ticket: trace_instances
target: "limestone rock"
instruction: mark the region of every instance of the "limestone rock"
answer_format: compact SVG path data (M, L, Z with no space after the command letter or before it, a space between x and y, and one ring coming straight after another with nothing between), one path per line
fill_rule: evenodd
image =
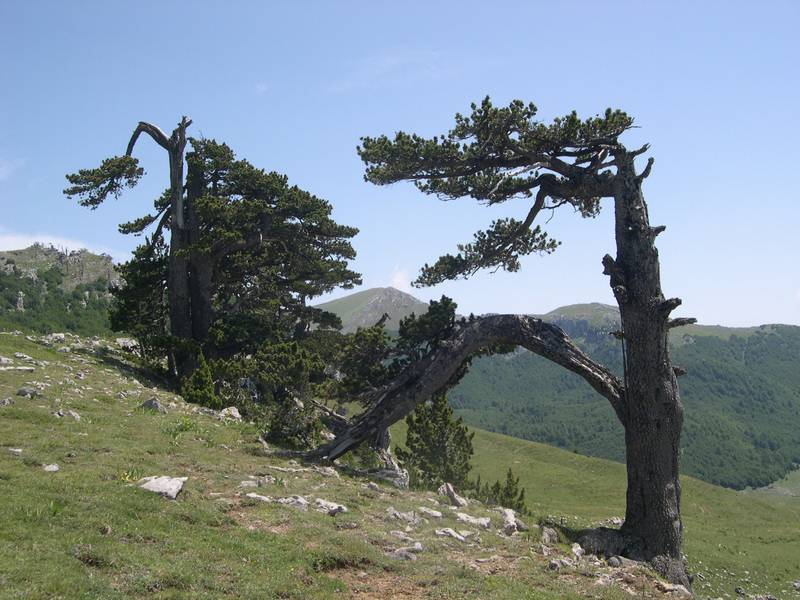
M238 410L235 406L231 406L224 409L219 412L218 417L221 420L225 420L227 419L235 421L242 421L242 417Z
M157 397L154 396L149 399L141 403L138 407L139 409L158 412L158 413L163 414L167 414L167 409L158 401Z
M491 526L491 520L487 517L474 517L465 513L459 512L456 513L456 517L459 521L463 522L486 529L489 529Z
M469 504L467 500L456 493L451 483L445 483L440 486L438 490L438 494L443 496L447 496L450 500L453 505L457 507L465 507Z
M57 472L61 469L60 468L58 464L52 463L54 464L51 464L43 465L43 470L47 472Z
M10 397L8 397L1 400L0 401L0 406L8 406L14 404L14 400Z
M573 555L576 560L580 560L580 559L585 553L584 549L577 543L572 543L571 550Z
M9 452L18 456L22 454L23 450L19 448L9 448Z
M437 511L427 507L421 506L417 508L421 513L429 517L434 518L442 518L443 514L439 511Z
M435 531L436 535L440 537L451 537L461 542L465 542L466 538L462 535L451 528L442 528Z
M400 512L396 510L393 506L389 506L386 511L390 518L395 519L402 520L407 522L412 525L416 525L420 522L420 518L412 511L406 512Z
M272 502L273 500L271 497L265 496L255 493L248 493L247 492L246 497L268 503Z
M16 394L18 396L29 398L33 398L39 396L39 392L36 388L29 386L24 386L19 388Z
M656 584L656 588L665 593L667 593L677 598L691 598L692 595L687 588L682 585L658 581Z
M566 558L556 558L558 559L553 559L548 563L548 567L550 570L559 571L563 569L572 567L573 563L570 559Z
M296 495L292 495L292 496L281 498L276 499L275 502L284 505L293 507L298 508L305 511L308 507L309 503L303 496Z
M544 527L541 534L542 542L549 545L553 545L559 543L559 536L557 532L553 529L549 527Z
M151 476L142 479L139 483L140 488L157 493L174 500L182 489L183 485L187 480L187 477Z
M9 365L13 364L13 360L3 356L0 356L0 365Z
M333 467L327 466L318 466L314 465L313 470L322 475L328 477L340 478L339 474Z
M348 512L348 509L343 505L337 503L324 500L320 498L315 498L315 505L317 511L326 513L331 516L335 516L336 514Z
M500 511L503 516L503 532L507 535L512 535L517 532L527 531L528 529L527 525L519 519L514 510L505 508L501 508Z
M414 540L406 533L402 531L395 530L390 531L390 535L396 537L402 541L409 543L412 543Z

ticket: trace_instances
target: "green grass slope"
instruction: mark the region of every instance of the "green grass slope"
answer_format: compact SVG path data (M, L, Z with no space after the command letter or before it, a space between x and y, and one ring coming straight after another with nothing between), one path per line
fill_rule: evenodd
M362 478L332 477L265 453L253 425L224 422L205 416L124 366L124 358L100 345L98 353L61 353L18 336L0 334L0 353L20 365L34 364L34 372L0 371L0 400L10 396L15 402L0 408L0 597L7 598L594 598L662 597L644 572L634 571L625 582L607 567L584 562L571 571L549 571L536 530L509 539L493 529L479 532L456 521L453 513L429 501L433 495L398 491L384 485L372 490ZM685 478L683 499L687 531L686 549L693 569L704 577L695 583L700 597L733 596L736 585L749 592L791 597L790 583L800 571L800 507L795 499L737 493ZM477 431L475 465L484 479L500 478L509 464L520 475L534 513L529 522L550 518L564 525L562 543L554 552L568 554L570 530L623 514L624 472L622 465L488 432ZM272 474L278 480L254 491L275 498L294 494L340 502L350 510L335 517L248 498L238 484L250 477ZM151 474L189 477L176 502L136 488L136 480ZM412 525L386 517L390 505L401 511L417 510L422 504L444 511L443 520ZM421 542L425 548L416 561L396 561L387 555L392 549L406 545L391 532L398 530ZM467 543L446 540L433 534L436 527L474 530ZM138 404L155 393L170 409L166 416L137 410ZM497 527L497 513L474 502L466 512L475 516L489 516ZM36 385L41 393L31 400L13 395L21 385ZM45 472L43 464L58 463L57 473ZM14 352L24 352L37 362L14 358ZM60 409L67 415L59 419L51 413ZM68 415L70 409L81 415L79 421Z

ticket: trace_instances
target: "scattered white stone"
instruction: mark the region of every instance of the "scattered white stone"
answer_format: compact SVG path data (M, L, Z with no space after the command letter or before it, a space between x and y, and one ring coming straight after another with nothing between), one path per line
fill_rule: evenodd
M451 483L444 483L439 488L437 492L440 495L448 497L453 505L457 507L465 507L469 504L467 500L456 493Z
M188 477L151 476L142 479L139 483L140 488L157 493L174 500L180 492L184 484Z
M288 497L275 499L275 502L284 505L293 507L298 508L302 510L307 510L309 503L304 497L298 495L294 495Z
M269 503L273 501L272 497L265 496L255 493L247 493L246 497L265 502Z
M15 352L14 357L20 360L31 361L35 360L34 359L28 355L25 354L20 352Z
M414 540L406 533L402 531L396 530L392 530L394 531L390 531L390 535L396 537L402 541L409 543L412 543Z
M412 546L399 548L389 553L389 557L400 560L407 560L412 561L417 559L416 554L422 552L424 549L421 543L415 542Z
M70 346L65 346L58 348L58 350L57 351L61 353L70 353L72 349Z
M54 464L51 464L43 465L43 470L47 472L57 472L61 469L60 468L58 464L52 463Z
M166 414L167 410L158 400L155 396L141 403L137 408L144 410L148 410L157 412L161 414Z
M451 537L461 542L465 542L466 538L451 528L442 528L435 531L436 535L442 537Z
M13 360L9 358L2 356L0 356L0 365L9 365L13 364Z
M544 527L541 534L542 542L546 544L552 545L557 544L559 540L559 536L557 532L553 529L549 527Z
M9 452L18 456L22 454L23 450L19 448L9 448Z
M374 491L380 491L380 487L374 482L370 482L368 483L367 484L367 488Z
M562 569L572 567L573 563L570 559L566 558L561 558L559 559L553 559L549 562L548 567L551 570L558 571Z
M29 398L33 398L39 395L39 393L37 389L33 387L28 386L24 386L19 388L16 394L18 396Z
M585 552L583 548L577 543L572 543L571 550L573 555L576 560L580 560L580 558L584 556Z
M487 517L474 517L465 513L459 512L456 513L456 517L459 521L464 522L469 524L487 529L491 528L491 520Z
M410 524L415 525L419 523L420 519L413 511L405 512L400 512L396 510L393 506L389 506L386 511L390 518L395 519L406 521Z
M421 513L429 517L434 518L442 518L442 512L438 511L423 506L419 506L418 509Z
M335 516L336 514L348 512L348 509L343 505L337 503L324 500L320 498L316 498L315 501L316 510L320 512L324 512L331 516Z
M26 372L30 373L35 371L35 368L31 366L0 366L0 371L7 371Z
M1 400L0 401L0 406L8 406L14 404L14 400L10 397L8 397Z
M686 587L682 585L658 581L656 584L657 589L678 598L690 598L693 596Z
M340 478L339 474L333 467L327 466L313 466L313 470L321 474L326 477L331 477Z
M527 525L519 519L514 510L505 508L501 508L500 511L503 516L503 532L507 535L512 535L517 532L527 531L528 529Z
M227 419L235 421L242 421L242 417L238 410L235 406L231 406L224 409L219 412L218 418L221 420L225 420Z

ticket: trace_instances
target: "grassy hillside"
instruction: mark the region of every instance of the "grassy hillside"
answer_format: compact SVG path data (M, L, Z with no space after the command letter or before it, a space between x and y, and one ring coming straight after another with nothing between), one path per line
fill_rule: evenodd
M0 377L0 399L11 397L15 403L0 408L0 598L342 598L596 598L661 597L651 577L635 569L623 579L621 572L583 560L577 568L556 572L546 568L551 557L541 555L538 531L508 539L492 530L475 532L466 544L434 535L435 527L466 529L446 508L430 503L431 494L400 492L383 485L374 491L360 478L330 476L265 454L254 427L193 413L193 408L124 366L124 359L101 343L94 354L60 353L17 336L0 335L0 355L29 354L34 362L14 358L15 364L34 365L34 373L4 371ZM702 575L695 585L700 597L734 596L733 588L740 585L749 593L772 593L783 598L795 597L788 587L800 570L800 506L790 498L756 497L684 479L687 550L693 569ZM570 530L622 514L623 466L488 432L476 431L476 469L486 479L500 477L509 464L520 475L535 514L529 521L551 518L564 525L556 555L569 552ZM277 480L254 491L273 498L296 494L343 503L350 511L334 517L248 498L238 484L252 476L277 476ZM176 502L137 488L134 482L147 474L189 477ZM386 509L417 510L422 504L445 512L443 520L412 525L388 518ZM394 549L407 545L390 532L399 530L425 546L416 561L398 561L389 556ZM166 415L136 410L138 404L155 393L170 410ZM474 516L489 516L497 525L497 514L473 502L467 511ZM31 399L13 395L21 385L36 386L40 394ZM59 472L45 472L41 465L58 463Z
M546 556L537 551L539 534L535 525L529 534L509 537L463 524L432 495L402 492L386 486L368 487L367 480L319 471L265 454L253 425L220 421L213 416L193 412L193 407L122 366L121 357L102 346L99 354L57 353L18 336L0 335L0 356L22 351L34 360L15 359L26 365L35 364L35 373L5 371L0 379L0 398L11 397L14 403L0 407L0 595L5 598L439 598L625 598L634 590L645 589L651 597L660 597L651 574L643 569L616 570L584 559L578 568L558 572L547 570L548 561L569 551L565 541ZM247 497L247 492L275 498L302 495L313 504L316 497L344 504L349 511L335 517ZM176 502L137 488L137 480L150 474L188 477ZM389 517L388 510L419 511L419 505L443 511L443 518L410 523ZM396 560L391 553L413 543L402 536L424 545L416 561ZM155 393L169 409L166 415L136 409L138 404ZM447 527L470 533L466 542L436 536L436 528ZM488 516L499 527L498 514L474 503L467 510L474 517ZM40 390L33 399L13 395L23 384ZM258 488L241 488L240 482L273 477ZM43 470L48 464L59 464L57 473Z

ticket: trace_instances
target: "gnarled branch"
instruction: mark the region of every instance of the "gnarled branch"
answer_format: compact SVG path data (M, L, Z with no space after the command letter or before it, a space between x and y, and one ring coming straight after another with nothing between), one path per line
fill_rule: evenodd
M139 122L131 137L127 147L126 154L127 156L131 156L135 145L139 137L142 132L146 133L157 143L163 148L169 152L171 148L170 140L164 132L158 127L152 124L145 122Z
M615 375L582 352L559 327L529 316L519 315L496 315L482 318L460 325L427 356L409 366L393 381L370 394L370 407L358 417L332 441L308 453L306 458L337 458L409 414L417 405L429 399L436 392L449 386L462 371L463 364L481 350L499 344L513 344L521 346L560 365L582 377L599 393L608 399L621 422L625 419L624 385Z

